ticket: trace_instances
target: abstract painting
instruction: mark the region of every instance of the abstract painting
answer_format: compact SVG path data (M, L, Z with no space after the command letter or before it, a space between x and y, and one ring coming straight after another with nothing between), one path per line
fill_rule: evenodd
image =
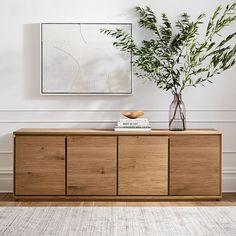
M81 94L132 94L132 75L131 54L127 54L120 51L112 45L113 42L111 38L101 33L99 29L106 28L112 29L121 28L132 35L132 25L129 23L80 23L41 23L41 94L62 94L66 95Z

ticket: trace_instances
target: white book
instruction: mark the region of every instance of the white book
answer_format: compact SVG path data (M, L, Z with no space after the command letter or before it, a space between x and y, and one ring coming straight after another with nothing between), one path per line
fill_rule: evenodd
M124 128L116 127L115 126L114 131L129 131L140 132L147 131L151 131L151 128Z
M121 123L126 122L130 123L145 122L149 122L147 118L140 118L138 119L120 119L119 123L120 122L123 122Z
M118 121L117 126L123 127L127 127L140 126L150 126L149 122L145 122L131 123L123 123L119 122Z
M135 129L150 128L152 127L149 125L137 126L139 125L133 126L126 125L122 126L118 126L118 125L114 127L121 129L126 128Z

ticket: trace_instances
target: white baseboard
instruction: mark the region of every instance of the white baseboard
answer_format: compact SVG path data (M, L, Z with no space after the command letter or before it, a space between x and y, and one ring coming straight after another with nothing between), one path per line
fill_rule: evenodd
M0 192L13 192L13 175L11 174L4 174L0 173Z
M13 177L12 170L6 169L8 170L0 170L0 192L13 192ZM236 192L236 170L224 170L223 173L223 192Z
M236 170L234 169L224 169L223 172L223 192L236 192Z

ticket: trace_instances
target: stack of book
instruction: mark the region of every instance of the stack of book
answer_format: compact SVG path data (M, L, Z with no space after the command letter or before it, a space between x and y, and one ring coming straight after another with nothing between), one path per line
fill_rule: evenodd
M120 120L117 124L114 129L116 131L151 131L151 127L149 123L148 119L144 118L139 118L137 119L120 119Z

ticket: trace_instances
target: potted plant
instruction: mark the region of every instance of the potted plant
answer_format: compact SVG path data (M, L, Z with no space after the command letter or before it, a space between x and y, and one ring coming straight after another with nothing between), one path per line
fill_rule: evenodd
M236 35L236 31L222 39L220 34L223 29L236 21L236 3L226 5L224 9L220 6L217 7L207 24L205 35L199 38L199 27L203 24L204 14L199 15L196 20L192 21L187 13L183 13L175 23L175 30L165 13L161 15L162 23L157 25L157 19L153 11L148 7L135 7L139 17L138 23L140 27L144 28L152 32L154 37L148 40L143 40L140 46L136 43L130 34L121 29L101 29L102 33L109 35L115 38L113 45L122 51L132 53L133 57L132 62L134 66L138 69L136 73L137 77L154 82L158 87L166 91L171 91L174 96L174 99L170 106L169 113L169 130L186 130L186 116L185 107L182 98L182 93L184 89L191 86L196 87L199 85L205 86L207 82L212 83L213 75L219 74L233 66L235 64L236 46L232 41Z

